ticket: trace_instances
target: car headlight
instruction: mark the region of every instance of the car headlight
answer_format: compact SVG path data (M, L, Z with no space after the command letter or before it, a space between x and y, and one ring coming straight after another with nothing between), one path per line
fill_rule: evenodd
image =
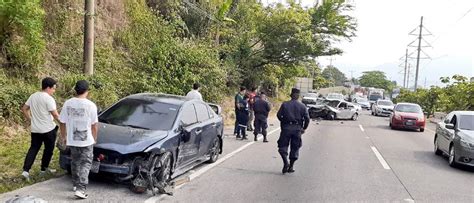
M397 120L401 120L401 116L398 114L394 114L394 118Z
M417 121L424 121L425 118L423 114L419 114L421 115L418 115L417 119L419 120Z

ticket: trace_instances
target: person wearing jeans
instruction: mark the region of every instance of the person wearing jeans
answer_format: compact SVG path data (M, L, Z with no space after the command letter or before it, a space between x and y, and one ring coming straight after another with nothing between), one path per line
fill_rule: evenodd
M58 128L53 119L59 120L59 115L56 109L56 102L52 96L56 89L56 82L53 78L47 77L42 80L42 90L31 95L22 108L22 112L31 125L31 144L24 161L22 176L29 181L30 177L29 171L34 163L37 154L44 142L44 150L41 165L41 174L48 172L55 172L55 170L48 168L52 157Z

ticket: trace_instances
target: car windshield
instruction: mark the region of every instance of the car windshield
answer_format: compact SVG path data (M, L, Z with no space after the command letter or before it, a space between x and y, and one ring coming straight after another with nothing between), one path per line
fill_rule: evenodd
M101 122L111 124L113 125L126 126L137 128L155 130L170 130L172 126L177 115L178 109L179 107L175 105L146 100L136 99L132 99L128 98L121 101L100 115L99 120Z
M357 101L358 102L362 103L363 102L368 102L368 100L364 98L358 98Z
M395 110L399 112L414 113L421 113L422 111L420 107L415 105L401 104L403 105L397 105Z
M370 101L375 101L379 99L380 99L384 98L380 95L376 95L378 94L374 95L370 95L369 98Z
M459 118L459 129L464 130L474 131L474 115L461 115Z
M326 105L327 104L329 106L336 108L340 102L341 101L335 100L331 100L333 101L327 101Z
M394 104L390 101L380 101L379 100L378 105L387 106L391 106Z

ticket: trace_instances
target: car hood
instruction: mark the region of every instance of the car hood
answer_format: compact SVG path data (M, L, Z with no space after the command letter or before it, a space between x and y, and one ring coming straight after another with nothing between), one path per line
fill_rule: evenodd
M363 105L367 105L367 106L371 104L368 102L357 102L358 104Z
M462 138L467 140L471 142L474 142L474 131L468 130L459 130L459 134Z
M388 109L392 109L393 111L394 107L395 106L390 106L380 105L377 107Z
M301 99L315 100L319 99L318 98L314 97L304 97Z
M401 116L404 117L408 117L419 118L417 117L421 114L419 113L414 113L402 112L398 112L397 110L396 114Z
M103 123L99 123L99 127L98 140L94 147L111 150L124 154L139 152L144 151L148 147L157 142L167 137L168 131L147 130L115 125L107 124Z

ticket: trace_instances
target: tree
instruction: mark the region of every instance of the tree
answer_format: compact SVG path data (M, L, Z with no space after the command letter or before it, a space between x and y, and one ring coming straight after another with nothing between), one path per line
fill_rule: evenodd
M343 74L340 70L333 66L329 66L323 70L322 75L326 80L330 81L333 85L338 86L342 86L347 79L344 73Z
M380 71L365 71L367 72L363 72L363 74L359 79L360 85L366 87L371 87L384 89L389 92L391 92L395 86L392 82L388 80L384 72Z

